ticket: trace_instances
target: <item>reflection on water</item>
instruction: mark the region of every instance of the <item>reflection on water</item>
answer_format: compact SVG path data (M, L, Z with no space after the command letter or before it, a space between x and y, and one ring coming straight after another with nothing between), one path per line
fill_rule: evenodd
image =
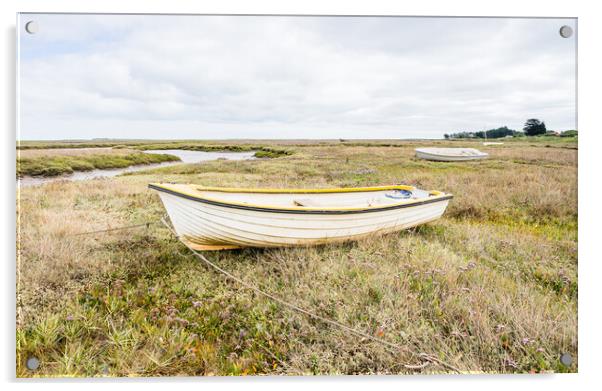
M144 153L168 154L180 157L181 162L167 162L155 164L141 165L132 166L124 168L108 169L101 169L86 171L75 172L72 174L53 177L31 177L27 176L17 180L21 187L35 186L51 182L64 180L73 181L87 180L105 177L113 177L123 173L132 172L186 163L194 163L219 159L236 160L240 160L253 159L255 151L245 152L211 152L180 150L148 150Z

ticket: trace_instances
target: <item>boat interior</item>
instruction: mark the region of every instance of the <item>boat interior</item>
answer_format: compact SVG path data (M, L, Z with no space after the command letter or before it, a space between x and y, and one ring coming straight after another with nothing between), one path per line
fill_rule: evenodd
M270 189L231 189L209 188L194 185L180 184L157 184L156 186L180 194L198 198L235 204L291 208L354 208L379 207L413 201L443 195L443 193L434 191L430 192L422 190L409 186L398 186L350 189L327 189L323 190L317 189L306 190Z

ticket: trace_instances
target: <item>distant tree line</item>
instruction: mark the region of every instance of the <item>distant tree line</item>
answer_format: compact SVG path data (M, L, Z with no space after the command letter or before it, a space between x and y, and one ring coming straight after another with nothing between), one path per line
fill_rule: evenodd
M489 139L500 138L508 136L522 135L522 133L515 130L510 129L505 126L499 128L486 130L487 131L468 132L467 131L449 134L445 134L444 136L446 139L453 138L485 138Z
M444 134L445 139L453 139L458 138L462 139L466 138L491 139L509 137L547 135L565 137L573 137L577 136L577 130L568 130L563 132L549 131L547 130L544 122L533 118L526 121L523 128L523 131L517 131L504 126L499 128L482 131L470 132L465 131L448 134Z

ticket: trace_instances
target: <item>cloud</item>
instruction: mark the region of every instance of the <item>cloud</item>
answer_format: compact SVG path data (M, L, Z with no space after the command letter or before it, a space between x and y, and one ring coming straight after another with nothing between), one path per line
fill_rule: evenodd
M561 38L557 31L562 24L575 25L573 20L545 19L402 18L169 16L131 15L26 15L20 23L35 18L41 29L36 35L20 35L20 104L21 138L26 139L56 139L105 137L138 138L418 138L441 137L443 133L506 125L519 130L527 118L536 117L545 120L550 129L567 129L575 127L575 40Z

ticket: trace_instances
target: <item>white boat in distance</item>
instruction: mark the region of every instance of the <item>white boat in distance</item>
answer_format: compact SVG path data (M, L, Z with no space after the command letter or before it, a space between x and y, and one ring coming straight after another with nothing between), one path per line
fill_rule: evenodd
M426 191L403 185L357 188L317 189L247 189L203 187L191 184L177 184L157 183L149 184L149 188L157 190L179 238L192 248L199 250L220 250L247 247L274 247L307 246L360 239L372 235L397 231L433 221L442 216L452 196L439 191Z
M415 149L417 157L422 159L436 161L444 161L448 162L455 161L463 161L484 159L490 156L486 153L473 148L418 148Z

